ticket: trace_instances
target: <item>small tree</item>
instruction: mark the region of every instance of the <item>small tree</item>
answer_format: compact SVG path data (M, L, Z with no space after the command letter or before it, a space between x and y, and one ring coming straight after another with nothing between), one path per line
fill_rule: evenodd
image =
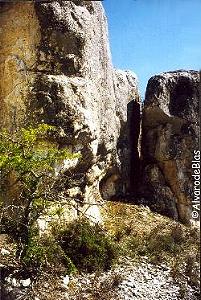
M55 164L60 163L65 159L72 159L78 157L78 155L70 153L68 149L58 149L58 145L56 143L50 142L50 137L56 129L52 126L45 124L41 124L34 128L30 127L26 129L24 128L12 134L5 130L0 133L0 195L2 204L1 213L1 221L7 214L7 219L9 219L9 210L16 208L18 213L17 219L19 219L18 223L15 229L18 240L25 246L28 242L30 230L32 226L38 218L44 211L44 209L54 201L55 197L54 185L58 177L55 174ZM4 198L10 189L16 192L12 200L8 203L5 203L9 200Z

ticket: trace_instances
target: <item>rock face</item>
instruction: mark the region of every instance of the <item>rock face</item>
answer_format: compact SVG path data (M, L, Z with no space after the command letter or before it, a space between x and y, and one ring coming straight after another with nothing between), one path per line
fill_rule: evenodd
M127 123L128 119L128 106L132 106L136 116L136 128L139 128L139 114L140 108L136 76L130 72L115 71L112 66L108 41L107 22L101 2L97 1L45 1L0 3L0 38L2 42L0 68L1 79L0 88L0 127L8 127L11 131L25 124L43 122L56 126L58 130L57 142L62 147L67 147L82 154L82 159L75 163L73 169L66 171L74 174L71 178L75 183L69 187L67 182L62 188L68 196L75 197L81 201L92 203L102 197L108 199L120 192L125 193L129 190L130 164L131 153L129 149L130 139ZM122 167L122 161L126 162L126 167ZM120 185L120 172L123 178ZM135 155L137 160L139 155L136 151ZM136 142L138 137L136 132Z
M193 151L199 149L199 101L200 97L199 90L199 73L195 71L180 71L163 73L153 77L149 80L146 92L146 96L144 105L142 135L142 150L143 160L142 183L140 190L145 202L155 210L186 223L188 223L191 218L192 203L194 190L192 172Z
M143 114L142 135L142 151L143 163L141 177L138 153L138 139L140 131L140 106L136 76L128 71L115 70L112 65L108 40L107 23L101 1L57 1L6 1L0 3L0 38L2 42L0 50L0 128L5 127L12 131L24 125L44 122L57 127L58 133L54 138L60 147L67 147L73 151L81 153L82 158L71 163L67 161L62 166L71 177L71 182L64 180L59 189L63 196L79 200L80 209L98 217L99 213L94 203L100 200L136 195L136 187L140 184L139 192L144 202L156 210L186 223L190 220L193 189L191 166L193 151L198 149L199 128L198 123L199 74L194 71L178 71L165 73L152 77L148 84Z

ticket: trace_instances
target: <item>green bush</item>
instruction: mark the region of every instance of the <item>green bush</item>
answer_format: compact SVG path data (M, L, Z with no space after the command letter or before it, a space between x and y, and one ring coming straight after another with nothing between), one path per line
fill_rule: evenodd
M58 238L59 242L67 257L69 257L78 270L86 272L92 272L98 270L106 270L110 268L114 260L117 255L117 248L112 240L98 224L92 225L90 223L87 219L80 219L76 220L70 224L63 230L59 234Z
M23 254L22 261L26 269L29 269L29 271L36 273L44 269L49 267L55 271L63 272L64 271L67 273L71 273L76 271L76 269L70 258L66 256L63 250L54 237L50 235L48 236L39 237L39 235L35 234L29 238L27 246Z
M63 159L69 159L80 158L80 155L71 153L67 148L60 149L59 145L54 141L53 136L56 132L56 128L47 124L39 124L33 127L22 128L12 133L7 130L0 130L0 232L7 233L15 239L18 243L18 248L16 254L19 259L23 259L24 264L30 267L35 267L36 270L51 261L58 256L55 254L59 252L59 257L63 257L61 251L61 247L56 244L49 245L47 241L39 240L38 233L33 235L33 229L37 220L41 215L45 215L50 207L57 201L58 191L56 186L63 175L62 167L59 176L55 174L55 164L62 164Z
M22 259L24 266L32 272L37 272L45 269L49 267L61 272L61 271L69 274L78 270L79 271L90 272L109 269L111 266L118 253L116 244L109 235L105 232L101 226L97 224L93 225L85 218L76 220L62 228L57 226L52 225L52 234L50 233L41 237L38 235L37 228L31 230L27 245L24 249Z
M78 154L72 154L67 148L59 149L59 145L55 142L51 141L51 136L56 132L56 128L47 124L39 124L35 127L22 128L12 133L7 130L0 130L0 205L1 219L4 223L0 222L0 229L6 232L6 225L12 229L14 223L12 219L16 219L19 234L21 232L20 240L26 244L29 233L29 228L33 225L40 215L44 213L46 208L48 208L57 197L57 193L55 186L59 176L55 177L55 172L54 165L61 163L65 159L72 159L80 157Z

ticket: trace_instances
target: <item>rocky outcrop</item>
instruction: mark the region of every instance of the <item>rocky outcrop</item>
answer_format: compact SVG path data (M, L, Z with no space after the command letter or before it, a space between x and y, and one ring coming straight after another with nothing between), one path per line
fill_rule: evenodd
M187 223L191 214L191 205L193 190L193 181L191 170L192 153L198 148L199 127L198 122L198 85L199 77L196 71L182 71L168 72L152 77L148 84L144 106L142 130L142 169L139 161L138 139L140 132L140 104L136 76L128 71L115 70L112 65L108 41L107 22L101 1L57 1L0 2L0 37L2 44L0 51L0 128L5 127L12 131L24 125L44 122L56 126L57 134L54 139L60 147L67 147L73 151L81 153L81 159L72 162L64 161L63 166L57 166L56 171L62 167L71 178L70 182L65 179L57 189L65 197L75 199L81 204L79 208L99 217L99 212L94 204L98 201L135 196L138 192L144 203L150 205L153 209Z
M145 202L155 210L186 223L190 221L191 217L192 203L194 193L194 189L192 173L192 163L194 150L198 150L199 144L199 101L200 97L199 90L199 73L195 71L181 71L163 73L153 77L149 80L146 92L146 97L144 105L142 135L142 152L143 160L142 183L140 190Z
M1 102L0 118L0 126L13 130L25 124L43 122L56 126L59 134L55 138L60 147L67 147L82 154L82 159L74 163L73 170L66 167L66 172L71 174L71 185L66 181L61 188L65 195L91 204L102 198L108 199L120 192L126 193L129 188L128 184L130 160L131 154L129 148L130 139L127 125L128 117L128 106L133 106L137 117L133 122L139 127L139 100L136 76L129 72L115 71L112 66L108 41L107 22L101 2L97 1L43 1L2 3L0 7L0 24L2 29L0 33L2 42L0 72L1 76L0 91ZM126 161L127 168L121 166ZM121 175L123 184L119 184ZM136 131L135 139L138 139ZM139 156L136 151L135 156ZM89 210L93 208L93 204Z

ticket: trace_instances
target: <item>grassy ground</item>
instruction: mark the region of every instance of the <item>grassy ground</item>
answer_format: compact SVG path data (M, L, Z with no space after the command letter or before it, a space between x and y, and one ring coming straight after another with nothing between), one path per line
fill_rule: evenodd
M145 255L150 262L158 264L166 264L172 268L172 276L176 279L174 280L182 281L182 277L187 276L192 285L199 285L199 270L200 248L200 244L199 229L194 227L187 227L164 216L151 212L149 208L145 207L115 202L107 202L103 209L103 212L105 228L113 235L120 248L121 255L130 256L136 260L136 262L141 260Z
M199 232L198 228L185 226L168 218L152 212L146 207L116 202L107 202L101 207L102 212L104 232L110 236L119 251L117 258L115 262L117 264L123 258L129 258L136 264L140 263L145 260L154 264L165 265L171 267L171 275L181 286L181 291L187 281L191 286L198 287L199 283L199 269L200 245ZM27 294L40 296L40 299L52 300L56 298L65 299L66 290L62 288L62 284L61 275L65 275L65 266L60 267L57 263L59 270L56 270L54 261L49 261L47 270L43 270L33 281L32 288L27 290L25 299L33 299ZM15 259L16 246L7 235L0 235L0 264L7 266L11 265L19 269L22 268ZM106 284L107 288L105 293L101 286L98 290L99 296L97 298L95 296L90 299L101 299L99 294L105 295L109 293L110 285ZM70 282L68 291L74 293L78 287L76 287L76 273L75 280ZM97 289L95 278L94 281L92 291ZM115 280L110 278L110 282L116 281L116 275L114 275ZM51 243L50 248L54 250L52 246L57 244ZM78 276L83 276L78 271ZM89 245L91 245L91 239L89 239Z

